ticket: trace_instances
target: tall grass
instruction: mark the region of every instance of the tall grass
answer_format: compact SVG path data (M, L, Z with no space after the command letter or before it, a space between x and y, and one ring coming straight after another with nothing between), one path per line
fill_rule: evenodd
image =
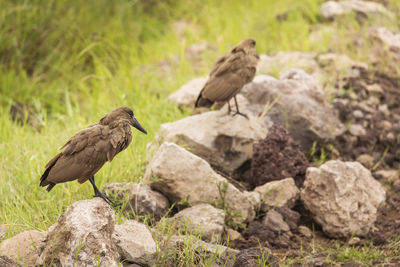
M93 193L90 184L79 185L75 182L57 185L50 194L37 185L45 165L71 135L90 124L97 122L105 113L119 106L131 106L138 119L149 133L147 136L135 131L133 141L129 148L116 157L112 163L107 163L95 177L99 186L107 182L128 181L138 181L146 166L146 143L150 142L161 123L176 120L189 114L179 109L166 100L167 95L195 76L206 75L215 59L245 37L256 38L258 53L288 50L326 52L329 48L329 39L320 43L312 43L309 38L310 30L321 20L318 8L323 0L262 0L237 1L219 0L189 1L95 0L16 0L2 0L0 6L0 223L8 226L7 236L12 236L21 231L31 229L45 230L54 223L63 210L74 201L91 197ZM21 102L34 106L44 117L44 127L39 131L27 125L21 126L12 122L7 112L14 102ZM184 55L185 48L191 44L208 42L218 47L211 58L204 58L207 67L196 73ZM170 59L175 55L179 55L179 62L166 74L159 74L155 62ZM173 21L187 21L188 25L182 37L175 34Z

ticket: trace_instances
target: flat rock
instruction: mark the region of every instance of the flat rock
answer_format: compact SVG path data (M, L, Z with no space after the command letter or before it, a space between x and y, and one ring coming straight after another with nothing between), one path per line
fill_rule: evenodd
M34 266L40 252L40 248L44 246L44 242L46 238L47 233L42 231L32 230L22 232L16 235L11 238L7 239L0 243L0 254L9 258L16 262L21 264L25 266Z
M192 80L185 84L176 91L170 95L169 94L168 99L179 106L185 106L193 108L199 94L201 90L204 86L208 78L206 77L200 77L202 78L197 78Z
M145 225L138 222L134 220L128 220L120 225L115 225L115 230L112 237L118 249L120 256L125 260L129 262L147 265L150 266L155 263L154 262L156 251L156 245L151 233Z
M382 4L370 1L354 0L350 0L348 1L338 1L340 2L332 1L328 1L323 4L320 8L321 13L324 18L330 19L346 14L353 12L360 13L364 15L383 14L391 17L395 16L385 8Z
M92 199L78 201L69 206L64 213L62 213L57 222L49 228L46 243L36 263L37 265L56 266L105 266L110 267L119 266L119 257L117 249L112 239L112 235L114 231L114 212L110 207L103 199L97 197Z
M301 199L304 205L312 214L315 220L321 225L324 232L331 237L349 237L353 235L362 236L366 236L372 228L377 216L377 210L381 204L385 202L386 193L381 184L372 177L370 171L357 162L344 162L337 160L332 160L325 163L318 168L311 167L307 169L306 178L303 189L301 191Z
M200 233L205 240L210 241L215 239L219 240L224 232L225 226L225 213L223 210L214 208L211 204L202 203L194 206L183 210L174 215L172 219L178 222L179 225L184 226L189 232Z
M104 185L102 189L103 191L115 196L119 202L123 202L128 199L127 205L123 207L124 215L132 219L137 215L141 216L145 216L145 215L153 217L156 220L158 220L168 212L170 206L167 198L160 193L156 191L152 190L150 186L145 184L131 183L111 183Z
M215 203L223 199L226 206L241 213L235 220L240 221L250 221L254 218L255 214L252 203L246 198L245 194L232 185L228 183L227 179L216 173L206 161L173 143L166 142L161 145L148 166L145 175L145 179L149 181L156 180L151 185L152 188L161 192L169 199L171 203L187 199L189 205L193 206L197 204L214 202Z
M255 187L254 191L260 194L261 200L262 205L261 206L262 211L266 211L273 207L285 207L292 208L300 196L300 191L295 184L293 178L288 178L280 180L269 182L261 186Z
M267 128L272 120L275 124L288 125L288 131L292 138L299 143L304 151L308 153L315 141L321 143L327 141L332 141L336 136L340 135L345 131L345 127L339 119L338 113L331 104L326 101L324 93L319 87L315 79L300 69L296 69L282 73L279 80L266 79L257 83L250 83L243 88L241 94L246 97L253 109L258 109L259 114L264 113L260 120Z
M217 169L229 175L235 171L251 158L253 143L265 137L267 132L257 121L247 119L242 116L238 116L227 115L225 110L208 112L192 116L170 123L162 124L156 136L156 142L166 141L175 143L185 148L200 157L204 159Z

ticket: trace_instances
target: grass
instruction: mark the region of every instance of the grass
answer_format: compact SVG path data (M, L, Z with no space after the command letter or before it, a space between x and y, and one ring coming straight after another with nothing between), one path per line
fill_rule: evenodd
M97 121L107 112L119 106L131 106L136 116L149 134L145 135L135 130L131 146L115 158L112 163L107 163L95 177L99 187L108 182L139 181L146 167L146 144L152 140L161 123L173 121L189 115L186 110L181 110L166 100L167 96L192 78L207 75L215 59L245 37L252 37L256 39L259 54L295 50L307 52L326 52L333 47L335 51L345 53L357 60L368 60L365 54L349 43L348 33L363 32L370 24L379 23L398 31L399 26L395 19L372 19L360 25L353 16L347 16L333 23L322 22L318 8L323 0L265 0L233 1L221 0L189 1L91 0L87 1L47 0L5 0L0 2L0 152L0 223L7 226L7 238L25 230L47 230L67 207L75 201L92 197L93 192L89 184L80 185L75 182L58 185L49 194L37 185L45 164L74 133ZM38 130L28 125L18 125L12 122L8 113L10 106L18 101L32 106L42 117L44 127ZM208 41L218 49L205 59L206 65L197 74L184 55L185 48L192 44ZM322 24L335 26L337 37L327 34L320 42L312 42L309 37L310 31ZM166 74L160 74L156 66L156 62L170 60L176 54L179 59ZM173 21L186 21L189 25L179 37L173 30ZM399 8L399 0L390 0L389 6Z

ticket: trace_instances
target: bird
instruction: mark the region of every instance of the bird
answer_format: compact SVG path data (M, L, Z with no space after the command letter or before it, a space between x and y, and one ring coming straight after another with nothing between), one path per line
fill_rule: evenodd
M93 187L94 191L94 197L99 197L105 200L109 204L115 205L107 196L98 189L95 183L94 176L102 167L107 161L111 162L116 155L128 147L132 140L132 132L130 126L134 127L145 134L147 134L147 132L136 119L132 110L128 107L119 107L106 114L98 123L91 125L75 134L72 138L69 139L61 149L62 151L54 157L46 164L44 172L40 179L40 186L45 187L49 193L56 184L77 180L81 184L89 180Z
M236 111L233 115L239 114L248 117L244 114L240 113L236 99L236 95L244 85L252 81L255 75L257 65L259 58L255 47L257 42L254 39L248 38L243 40L229 52L218 59L214 65L210 73L207 81L201 91L195 103L195 108L200 107L211 107L215 101L228 101L228 115L231 111L229 101L232 97L235 99Z

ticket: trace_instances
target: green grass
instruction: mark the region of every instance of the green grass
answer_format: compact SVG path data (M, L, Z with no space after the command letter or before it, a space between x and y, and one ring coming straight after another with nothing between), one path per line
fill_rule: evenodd
M309 33L321 24L332 25L322 21L318 8L323 0L269 0L229 1L225 0L179 1L103 0L47 0L2 0L0 5L0 224L7 225L7 237L32 229L46 230L70 204L77 200L89 198L93 195L91 185L73 182L57 185L50 194L38 186L45 164L74 133L97 121L107 112L119 106L131 106L136 116L149 134L144 135L136 130L131 145L111 162L106 164L95 177L99 187L108 182L138 181L146 168L146 144L152 140L161 123L173 121L189 115L186 110L181 110L166 100L167 96L192 78L207 75L215 59L245 37L252 37L256 39L259 54L296 50L300 51L327 52L334 45L334 51L346 53L356 59L365 59L366 55L350 45L348 33L358 31L363 32L368 26L379 22L395 30L400 28L396 19L365 22L362 26L357 24L354 16L347 16L334 23L338 36L327 35L321 42L316 43L309 40ZM39 131L27 125L21 126L12 122L8 114L9 106L18 101L31 105L43 116L44 127ZM216 46L217 51L204 58L206 66L196 73L184 56L185 48L192 44L206 42ZM179 62L173 66L167 75L160 74L155 66L157 62L170 59L175 55L179 55ZM173 22L178 20L190 22L182 37L177 36L173 29ZM399 0L390 0L391 7L399 8Z

